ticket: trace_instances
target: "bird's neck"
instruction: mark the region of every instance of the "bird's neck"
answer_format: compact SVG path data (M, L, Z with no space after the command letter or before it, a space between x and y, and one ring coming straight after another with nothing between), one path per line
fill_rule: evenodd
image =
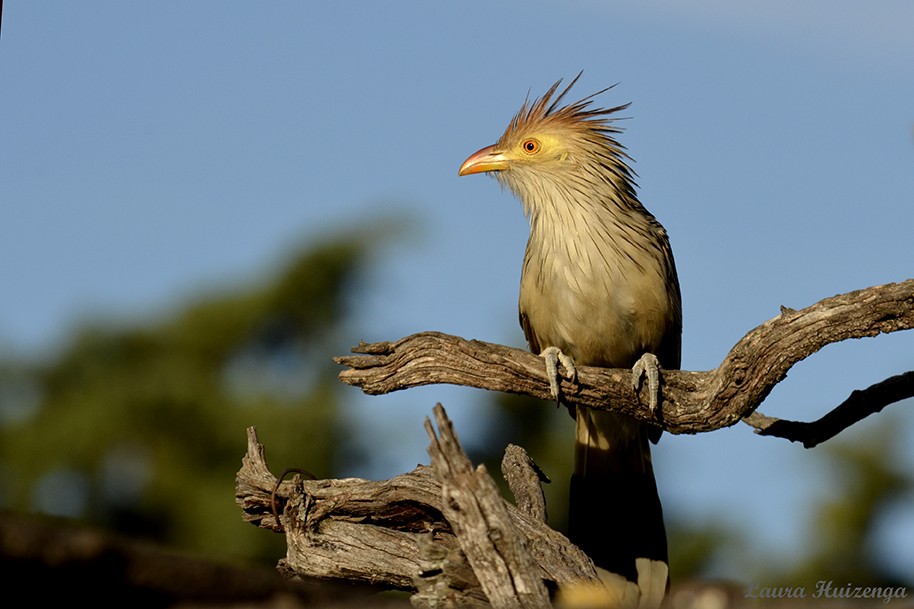
M620 178L618 183L610 178L587 179L575 175L575 179L544 181L536 188L518 192L531 223L531 243L538 243L547 250L554 252L593 246L604 251L614 251L626 259L625 250L635 243L642 247L660 238L655 228L660 227L638 200L632 184L628 180Z

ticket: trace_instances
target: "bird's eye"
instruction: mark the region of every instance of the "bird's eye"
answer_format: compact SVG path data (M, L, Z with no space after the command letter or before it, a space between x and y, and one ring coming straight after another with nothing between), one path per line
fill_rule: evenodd
M522 149L528 154L535 154L540 151L541 145L539 141L533 138L525 140L522 144Z

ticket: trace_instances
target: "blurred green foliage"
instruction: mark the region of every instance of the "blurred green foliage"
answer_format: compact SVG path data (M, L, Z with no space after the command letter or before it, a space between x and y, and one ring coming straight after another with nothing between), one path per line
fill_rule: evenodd
M333 333L346 318L349 297L370 249L362 235L351 235L313 246L291 257L280 271L257 284L206 295L159 322L106 326L96 323L81 328L59 353L40 363L5 362L0 369L0 499L5 508L61 515L206 554L274 560L285 552L282 538L243 523L234 501L234 477L245 448L245 429L253 424L268 447L267 457L275 470L298 465L326 478L333 475L340 435L336 367L331 361Z
M879 560L876 550L876 540L880 523L893 505L909 505L914 493L914 474L899 470L897 464L902 462L902 438L893 422L897 411L881 414L879 424L867 434L855 434L848 430L848 437L834 439L817 449L816 458L824 459L831 472L828 480L833 486L830 496L818 504L807 526L806 555L789 569L769 567L763 577L780 585L806 585L811 590L819 580L830 580L842 585L848 582L862 586L901 586L914 587L914 574L902 572L896 567Z
M736 560L741 568L744 582L760 582L765 586L816 590L817 581L830 581L839 586L885 586L914 588L914 574L904 573L896 566L881 560L877 550L879 529L884 517L897 505L909 505L914 495L914 475L898 469L904 447L895 422L898 412L886 412L877 426L866 434L851 428L838 437L802 455L811 461L819 461L828 472L829 496L816 502L804 517L806 525L801 540L804 551L800 556L774 555L757 551L752 541L764 537L764 532L754 530L752 521L739 529L711 520L703 523L677 520L673 510L668 510L671 576L676 581L706 577L720 562Z

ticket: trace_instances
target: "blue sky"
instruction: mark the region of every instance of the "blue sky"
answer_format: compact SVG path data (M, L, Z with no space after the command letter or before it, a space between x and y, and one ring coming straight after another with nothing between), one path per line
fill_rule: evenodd
M517 288L527 228L520 206L490 178L456 176L463 158L497 138L526 95L584 70L577 92L583 95L619 82L600 99L607 104L632 103L621 139L636 161L641 199L668 229L679 268L685 315L683 368L712 369L746 331L777 314L779 305L801 308L831 294L912 277L914 209L914 5L903 0L868 3L837 1L741 3L707 0L694 2L316 3L292 2L10 2L5 5L0 64L0 350L24 355L54 348L78 319L163 314L208 288L257 277L303 240L396 215L412 216L415 230L376 259L352 344L430 329L523 347L516 319ZM654 456L665 504L683 514L753 529L760 551L786 557L806 543L803 506L829 493L828 473L814 454L780 440L754 437L746 425L695 437L665 437ZM809 420L852 391L914 367L914 334L902 333L830 347L795 368L760 409L768 414ZM350 390L353 418L368 418L374 434L402 436L400 454L380 455L370 471L352 474L388 477L427 460L421 420L442 400L464 436L472 436L482 417L476 391L434 386L375 399ZM883 534L879 552L902 573L914 573L914 498L907 498ZM914 420L909 406L894 406L891 422L908 440L903 463L914 471ZM869 421L850 434L875 428Z

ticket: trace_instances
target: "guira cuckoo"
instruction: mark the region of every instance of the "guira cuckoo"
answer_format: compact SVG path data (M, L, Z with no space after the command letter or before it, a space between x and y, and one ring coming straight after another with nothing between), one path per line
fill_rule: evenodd
M497 143L472 154L459 169L459 176L490 171L520 199L531 228L523 263L519 300L520 322L531 350L544 356L554 398L559 399L558 369L564 368L567 378L575 379L574 364L615 368L632 367L636 387L646 374L650 386L651 406L656 408L659 381L658 368L679 369L681 342L681 295L673 257L665 228L639 202L628 155L615 138L614 115L629 104L607 109L591 107L594 98L606 89L564 106L559 105L581 74L558 94L559 80L538 101L525 101ZM626 606L658 606L668 585L667 546L661 506L651 464L650 442L659 440L661 430L625 415L578 408L569 515L569 537L593 559Z

